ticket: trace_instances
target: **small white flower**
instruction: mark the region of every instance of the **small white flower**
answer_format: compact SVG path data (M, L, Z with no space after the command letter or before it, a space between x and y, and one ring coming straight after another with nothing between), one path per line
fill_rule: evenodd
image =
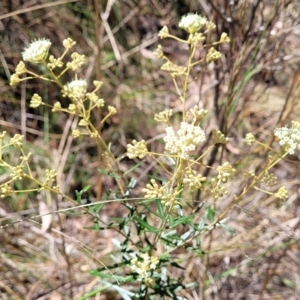
M68 36L68 38L63 40L63 46L67 49L69 49L73 47L76 43L76 41L74 41L70 38Z
M285 187L280 187L280 188L277 193L274 194L275 197L280 200L284 200L288 199L288 193Z
M32 97L30 103L30 107L34 108L38 108L39 106L43 104L42 98L37 94L35 93Z
M158 35L161 39L166 38L169 36L169 32L167 26L164 26L160 31L158 34Z
M80 130L76 129L72 131L72 134L73 138L77 138L80 137L81 133Z
M78 124L78 126L82 126L83 127L88 126L88 122L86 120L82 119L81 119Z
M16 74L12 74L10 78L10 85L13 86L18 84L18 82L19 84L21 80L20 77Z
M84 80L73 80L73 81L69 83L64 86L62 91L63 97L69 97L74 100L81 100L85 97L87 89L87 82Z
M290 154L294 154L295 149L296 150L300 150L300 123L298 122L293 121L292 124L291 128L285 127L280 128L276 128L274 131L274 135L279 139L279 143L284 149L286 151Z
M247 133L245 139L245 143L250 146L256 141L256 140L253 134L251 133Z
M55 112L61 110L61 103L57 101L54 105L52 111Z
M197 145L205 140L205 134L203 130L199 126L195 126L191 124L185 122L180 123L180 129L176 133L172 127L166 127L166 136L164 137L165 145L165 149L172 154L179 155L183 159L188 159L188 153L194 151Z
M206 59L207 63L209 63L216 60L220 59L222 56L222 54L213 47L211 47L208 51L207 56L206 54Z
M137 157L141 159L145 157L148 152L146 144L144 140L142 140L138 142L135 140L133 140L132 143L127 145L127 156L131 159L135 158Z
M182 17L180 22L179 23L179 27L183 29L189 33L192 34L196 33L198 31L206 24L207 20L206 18L196 14L191 13L187 15Z
M101 88L103 84L103 82L101 81L94 80L93 83L96 88L96 90L97 90Z
M42 39L33 42L29 44L29 46L23 51L22 56L24 61L28 61L30 62L37 63L41 62L45 60L48 54L51 44L50 40Z
M83 64L85 60L85 55L81 55L76 52L75 52L71 54L72 61L67 63L67 67L71 69L72 71L76 72Z
M24 62L22 61L20 61L16 68L16 73L17 75L21 75L25 73L26 72L26 68Z
M144 281L147 279L151 278L151 270L155 270L159 262L159 258L152 256L151 257L146 253L139 255L139 259L136 255L131 261L131 267L133 271L139 274L140 280Z
M230 38L228 37L227 33L223 32L221 35L220 39L220 43L229 43L230 42Z
M157 122L161 122L168 123L173 113L173 110L171 109L169 109L164 111L157 113L159 114L155 114L154 119Z
M116 108L113 106L108 106L108 110L110 115L115 115L117 112Z
M13 146L18 148L22 147L24 138L24 136L19 134L15 134L10 140L10 142Z

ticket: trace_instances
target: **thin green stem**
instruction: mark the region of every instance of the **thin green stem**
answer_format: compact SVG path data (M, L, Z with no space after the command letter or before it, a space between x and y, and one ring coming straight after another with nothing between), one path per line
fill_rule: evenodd
M192 47L191 52L189 56L187 66L187 70L183 86L183 94L182 98L183 104L183 121L185 121L186 117L186 106L185 108L187 94L188 84L188 82L190 75L192 64L192 60L194 56L196 48L194 47Z

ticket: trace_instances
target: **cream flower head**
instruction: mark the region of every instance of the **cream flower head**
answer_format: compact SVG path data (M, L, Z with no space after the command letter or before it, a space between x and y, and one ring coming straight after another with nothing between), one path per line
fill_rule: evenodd
M187 159L190 152L194 151L198 145L206 140L204 131L200 127L189 124L185 122L181 122L180 128L176 133L172 127L166 127L166 136L163 138L165 142L165 148L169 153L174 154L179 156L183 159Z
M85 97L87 90L87 84L86 80L74 80L69 83L68 83L64 86L63 87L62 93L63 97L69 97L73 100L81 100Z
M277 128L274 131L274 135L279 139L279 143L284 149L286 151L290 154L294 154L295 150L300 150L300 123L295 121L290 122L292 123L290 128L287 127Z
M189 34L193 34L200 30L202 27L206 25L207 21L207 19L206 18L199 15L197 14L191 13L187 15L182 17L179 23L179 27L183 29L189 33Z
M42 39L41 39L30 43L28 47L22 52L22 56L24 61L28 61L30 62L37 63L41 62L45 60L48 54L51 44L50 40Z

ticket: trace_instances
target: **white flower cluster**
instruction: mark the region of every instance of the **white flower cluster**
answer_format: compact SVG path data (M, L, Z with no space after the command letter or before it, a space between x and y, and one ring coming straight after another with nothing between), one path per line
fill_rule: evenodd
M43 104L42 98L37 94L35 93L32 97L30 103L30 107L35 108L36 108Z
M206 25L207 21L208 20L204 17L200 16L200 15L192 13L182 17L181 21L179 23L179 27L183 29L188 32L188 33L193 34L200 30L202 27Z
M62 91L63 97L68 97L72 99L73 100L81 100L85 97L87 90L87 82L84 80L73 80L73 81L69 83L64 86Z
M135 140L133 140L132 143L127 145L127 156L131 159L133 159L137 157L141 159L145 157L148 151L147 148L146 144L144 140L142 140L138 142Z
M166 127L166 136L164 137L165 145L165 149L172 154L179 155L183 159L188 159L188 153L194 151L197 145L205 140L205 134L203 130L199 126L195 126L186 122L181 122L179 130L175 133L173 127Z
M285 187L280 187L277 193L274 194L275 197L280 200L284 200L288 199L288 192Z
M9 183L4 183L6 184L1 185L0 192L0 198L3 198L11 196L13 192L12 188L7 184Z
M50 40L42 39L32 42L27 48L26 48L22 54L23 60L31 62L36 63L42 62L47 57L51 44Z
M146 253L140 255L140 258L136 257L131 260L131 267L134 272L138 273L140 278L139 279L143 281L147 286L151 286L153 284L153 280L151 277L151 270L155 270L159 262L159 258L152 256L151 257Z
M10 140L10 145L11 143L14 147L19 148L23 146L24 136L19 134L15 134Z
M295 149L296 150L300 150L300 123L298 122L292 122L292 124L291 128L285 127L280 128L276 128L274 131L274 135L279 139L279 144L284 147L285 151L286 151L290 154L294 154Z

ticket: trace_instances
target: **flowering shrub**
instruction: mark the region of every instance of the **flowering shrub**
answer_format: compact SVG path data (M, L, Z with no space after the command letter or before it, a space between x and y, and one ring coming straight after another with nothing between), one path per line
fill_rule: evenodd
M276 199L284 200L288 198L286 187L280 187L277 192L264 191L258 184L262 182L269 186L277 184L277 177L269 172L281 159L299 149L300 123L293 121L291 127L276 128L274 133L283 149L279 150L271 149L272 155L258 174L247 172L247 182L239 194L232 194L230 190L237 168L226 161L217 166L206 164L206 156L218 145L225 145L229 139L219 130L212 131L211 144L206 144L208 133L204 123L210 112L196 105L188 110L186 106L188 95L187 91L192 68L200 65L203 70L209 64L221 58L221 53L216 49L218 45L231 42L226 33L222 33L220 39L212 43L206 43L206 36L215 29L215 24L198 14L190 14L181 18L178 26L188 33L187 39L181 39L171 34L166 26L158 33L161 39L171 38L187 46L187 61L184 66L178 65L165 56L162 46L157 46L156 56L164 61L160 70L168 72L172 78L177 95L183 106L180 123L178 127L172 122L174 114L170 108L154 115L154 120L164 124L166 132L162 140L164 147L164 153L156 153L149 151L145 140L133 141L127 145L127 158L134 160L143 160L147 157L158 164L162 171L149 176L149 182L142 189L142 200L133 203L129 201L130 190L136 186L136 181L115 177L122 197L119 201L127 210L127 215L109 224L101 225L99 214L105 202L85 209L95 220L94 230L114 229L119 235L113 242L119 252L111 255L115 263L95 270L91 273L99 278L105 287L117 291L125 299L153 299L157 296L182 300L181 291L195 287L198 282L185 282L180 278L172 278L168 272L170 268L181 268L179 258L174 254L179 247L193 255L203 255L201 247L201 237L204 233L213 231L217 226L234 234L233 230L225 224L229 213L249 191L257 190L274 195ZM74 52L70 54L71 60L65 63L69 52L76 42L69 38L63 41L64 51L60 57L48 56L51 51L51 42L44 39L35 41L26 48L22 55L24 61L36 64L44 64L49 72L41 75L32 72L22 60L17 66L15 74L11 75L10 84L15 85L25 80L36 78L57 84L62 96L69 99L69 105L65 107L58 101L52 106L44 102L40 95L34 93L30 102L30 107L49 106L54 113L61 112L77 116L79 120L76 128L71 133L75 139L81 136L87 136L95 141L109 159L108 168L118 168L118 162L98 131L96 125L92 123L91 114L95 108L105 107L105 100L97 95L103 83L95 80L91 92L85 79L80 79L77 73L84 62L84 56ZM1 133L1 152L11 145L21 153L18 166L12 166L0 157L0 164L10 170L10 179L0 185L1 197L9 197L14 193L13 182L25 179L33 181L36 185L36 193L45 190L60 195L76 205L81 202L81 193L76 200L66 195L55 182L56 170L45 170L45 180L38 180L32 176L28 162L30 155L25 153L23 147L23 137L17 133L6 145L4 141L5 133ZM226 195L232 200L222 211L216 210L215 201ZM106 115L101 121L101 125L108 118L117 113L116 108L108 105ZM73 71L74 77L70 82L62 83L60 78L68 71ZM247 145L259 143L250 132L245 139ZM204 176L204 169L211 169L214 173L210 176ZM205 55L199 58L195 53L200 47ZM194 205L193 198L200 194L199 205ZM124 271L121 276L114 273L115 269ZM204 202L204 198L214 199L210 204ZM128 285L126 289L118 286L124 282Z

